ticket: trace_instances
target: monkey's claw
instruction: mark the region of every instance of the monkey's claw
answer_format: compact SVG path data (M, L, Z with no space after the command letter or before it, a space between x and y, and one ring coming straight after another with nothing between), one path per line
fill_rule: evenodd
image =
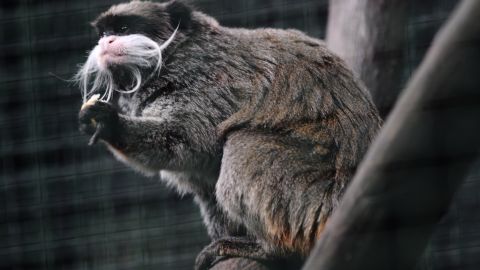
M197 257L195 263L195 270L207 270L214 266L216 263L226 258L222 257L218 257L216 253L211 250L210 250L208 246L205 249L200 252Z

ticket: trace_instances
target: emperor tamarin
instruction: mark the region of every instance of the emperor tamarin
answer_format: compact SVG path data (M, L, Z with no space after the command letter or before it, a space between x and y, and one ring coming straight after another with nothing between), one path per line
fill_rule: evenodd
M342 60L327 50L323 42L295 30L259 29L251 30L223 27L213 18L191 8L180 0L161 3L133 1L111 7L92 23L101 37L76 77L83 91L84 102L96 94L101 94L98 100L92 99L83 106L79 114L80 130L92 136L91 142L100 141L120 160L146 175L160 175L161 179L181 193L191 193L199 205L212 242L197 258L197 268L206 269L216 256L242 256L257 259L308 255L341 197L359 162L379 127L381 121L368 93L355 78Z

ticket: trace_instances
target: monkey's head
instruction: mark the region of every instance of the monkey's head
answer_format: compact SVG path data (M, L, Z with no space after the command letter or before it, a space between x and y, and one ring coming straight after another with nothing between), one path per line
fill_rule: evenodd
M97 32L99 37L98 43L90 53L88 59L82 66L75 77L82 90L84 102L93 94L100 91L104 91L101 100L110 101L114 91L130 93L138 90L144 82L154 76L158 76L162 65L162 52L185 37L184 32L190 28L192 10L184 3L177 0L164 3L158 3L137 1L116 5L100 15L91 23Z

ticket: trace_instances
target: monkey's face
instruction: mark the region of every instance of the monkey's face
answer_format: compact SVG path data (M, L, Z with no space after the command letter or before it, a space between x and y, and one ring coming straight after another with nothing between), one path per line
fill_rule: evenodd
M101 100L106 101L110 100L115 91L127 93L132 93L136 91L149 79L159 75L162 64L162 52L173 43L177 36L178 24L174 25L175 21L183 23L182 18L187 22L191 11L188 7L181 3L176 1L161 4L148 2L133 1L129 3L114 6L97 18L92 24L99 36L98 42L90 53L88 59L78 72L75 78L79 83L83 93L84 102L94 93L102 92Z

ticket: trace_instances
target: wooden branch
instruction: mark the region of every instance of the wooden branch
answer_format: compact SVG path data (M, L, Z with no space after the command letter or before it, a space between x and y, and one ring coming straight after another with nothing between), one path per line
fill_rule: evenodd
M272 261L266 262L262 262L253 260L246 258L229 258L219 262L213 266L210 270L285 270L300 269L301 266L299 261L295 260L295 261L287 259L279 259Z
M329 13L326 39L328 47L344 59L353 70L364 82L371 93L374 101L383 117L387 115L397 98L402 86L402 76L405 69L405 59L404 54L407 37L406 27L407 23L407 0L330 0Z
M480 0L464 0L446 25L436 37L423 62L399 100L384 127L370 149L346 193L342 202L328 223L322 236L303 269L307 270L320 269L336 270L363 269L412 269L425 247L434 227L447 209L457 188L465 177L480 148L480 23Z
M263 264L259 262L245 258L230 258L223 261L219 262L213 267L209 270L272 270L275 268L270 268Z

